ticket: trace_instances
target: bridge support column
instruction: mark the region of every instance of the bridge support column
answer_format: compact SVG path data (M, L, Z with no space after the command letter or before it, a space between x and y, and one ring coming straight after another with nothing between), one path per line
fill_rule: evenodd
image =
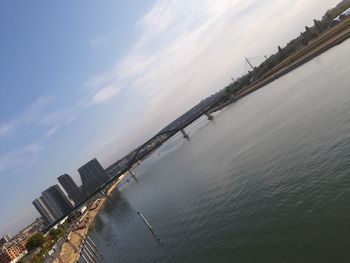
M214 118L215 117L208 112L206 112L205 115L207 116L208 120L213 120Z
M186 133L184 129L181 129L181 133L183 134L183 138L188 139L189 139L189 135Z

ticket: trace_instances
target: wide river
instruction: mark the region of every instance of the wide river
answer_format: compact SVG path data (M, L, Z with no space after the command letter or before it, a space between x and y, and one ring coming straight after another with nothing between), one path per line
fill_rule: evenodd
M137 181L130 178L121 185L119 190L115 191L97 218L90 233L103 256L103 262L143 263L154 262L236 262L240 263L247 262L350 262L350 40L334 48L262 89L242 99L216 115L212 122L203 118L189 127L190 141L183 140L180 135L173 138L136 169ZM158 244L136 211L141 212L154 228L164 245Z

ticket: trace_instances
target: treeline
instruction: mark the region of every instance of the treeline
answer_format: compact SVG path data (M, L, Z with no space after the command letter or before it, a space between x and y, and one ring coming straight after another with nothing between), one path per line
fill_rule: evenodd
M267 73L285 59L303 47L308 45L310 41L316 38L325 31L329 29L331 26L332 21L350 7L350 0L344 0L333 8L327 11L321 20L314 19L314 23L312 27L305 26L305 31L300 33L298 37L292 40L283 48L278 45L278 52L272 55L257 67L256 67L251 71L239 78L225 88L224 92L228 95L234 94L258 80L262 79L266 77Z

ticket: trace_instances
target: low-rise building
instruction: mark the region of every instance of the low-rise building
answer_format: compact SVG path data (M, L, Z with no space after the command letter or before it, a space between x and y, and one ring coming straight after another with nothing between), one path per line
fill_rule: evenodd
M0 247L1 247L5 244L11 240L11 236L8 234L6 235L4 235L0 240Z
M19 261L27 252L25 247L26 243L26 240L18 239L19 240L14 240L10 242L5 244L0 250L0 262L3 263L15 263Z

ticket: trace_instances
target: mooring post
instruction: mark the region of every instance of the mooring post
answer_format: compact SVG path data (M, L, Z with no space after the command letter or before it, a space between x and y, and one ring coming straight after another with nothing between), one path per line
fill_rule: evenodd
M135 177L136 174L130 169L129 172L132 177Z
M206 112L205 115L207 116L208 120L213 120L214 118L215 117L208 112Z
M155 238L157 242L161 244L160 239L155 232L152 227L140 212L137 212L138 214L146 225L151 232Z
M189 139L189 135L186 133L184 129L181 129L181 133L183 134L183 138L188 139Z
M137 178L136 179L136 175L131 169L128 171L131 176L135 181L138 185L139 183L139 182Z

